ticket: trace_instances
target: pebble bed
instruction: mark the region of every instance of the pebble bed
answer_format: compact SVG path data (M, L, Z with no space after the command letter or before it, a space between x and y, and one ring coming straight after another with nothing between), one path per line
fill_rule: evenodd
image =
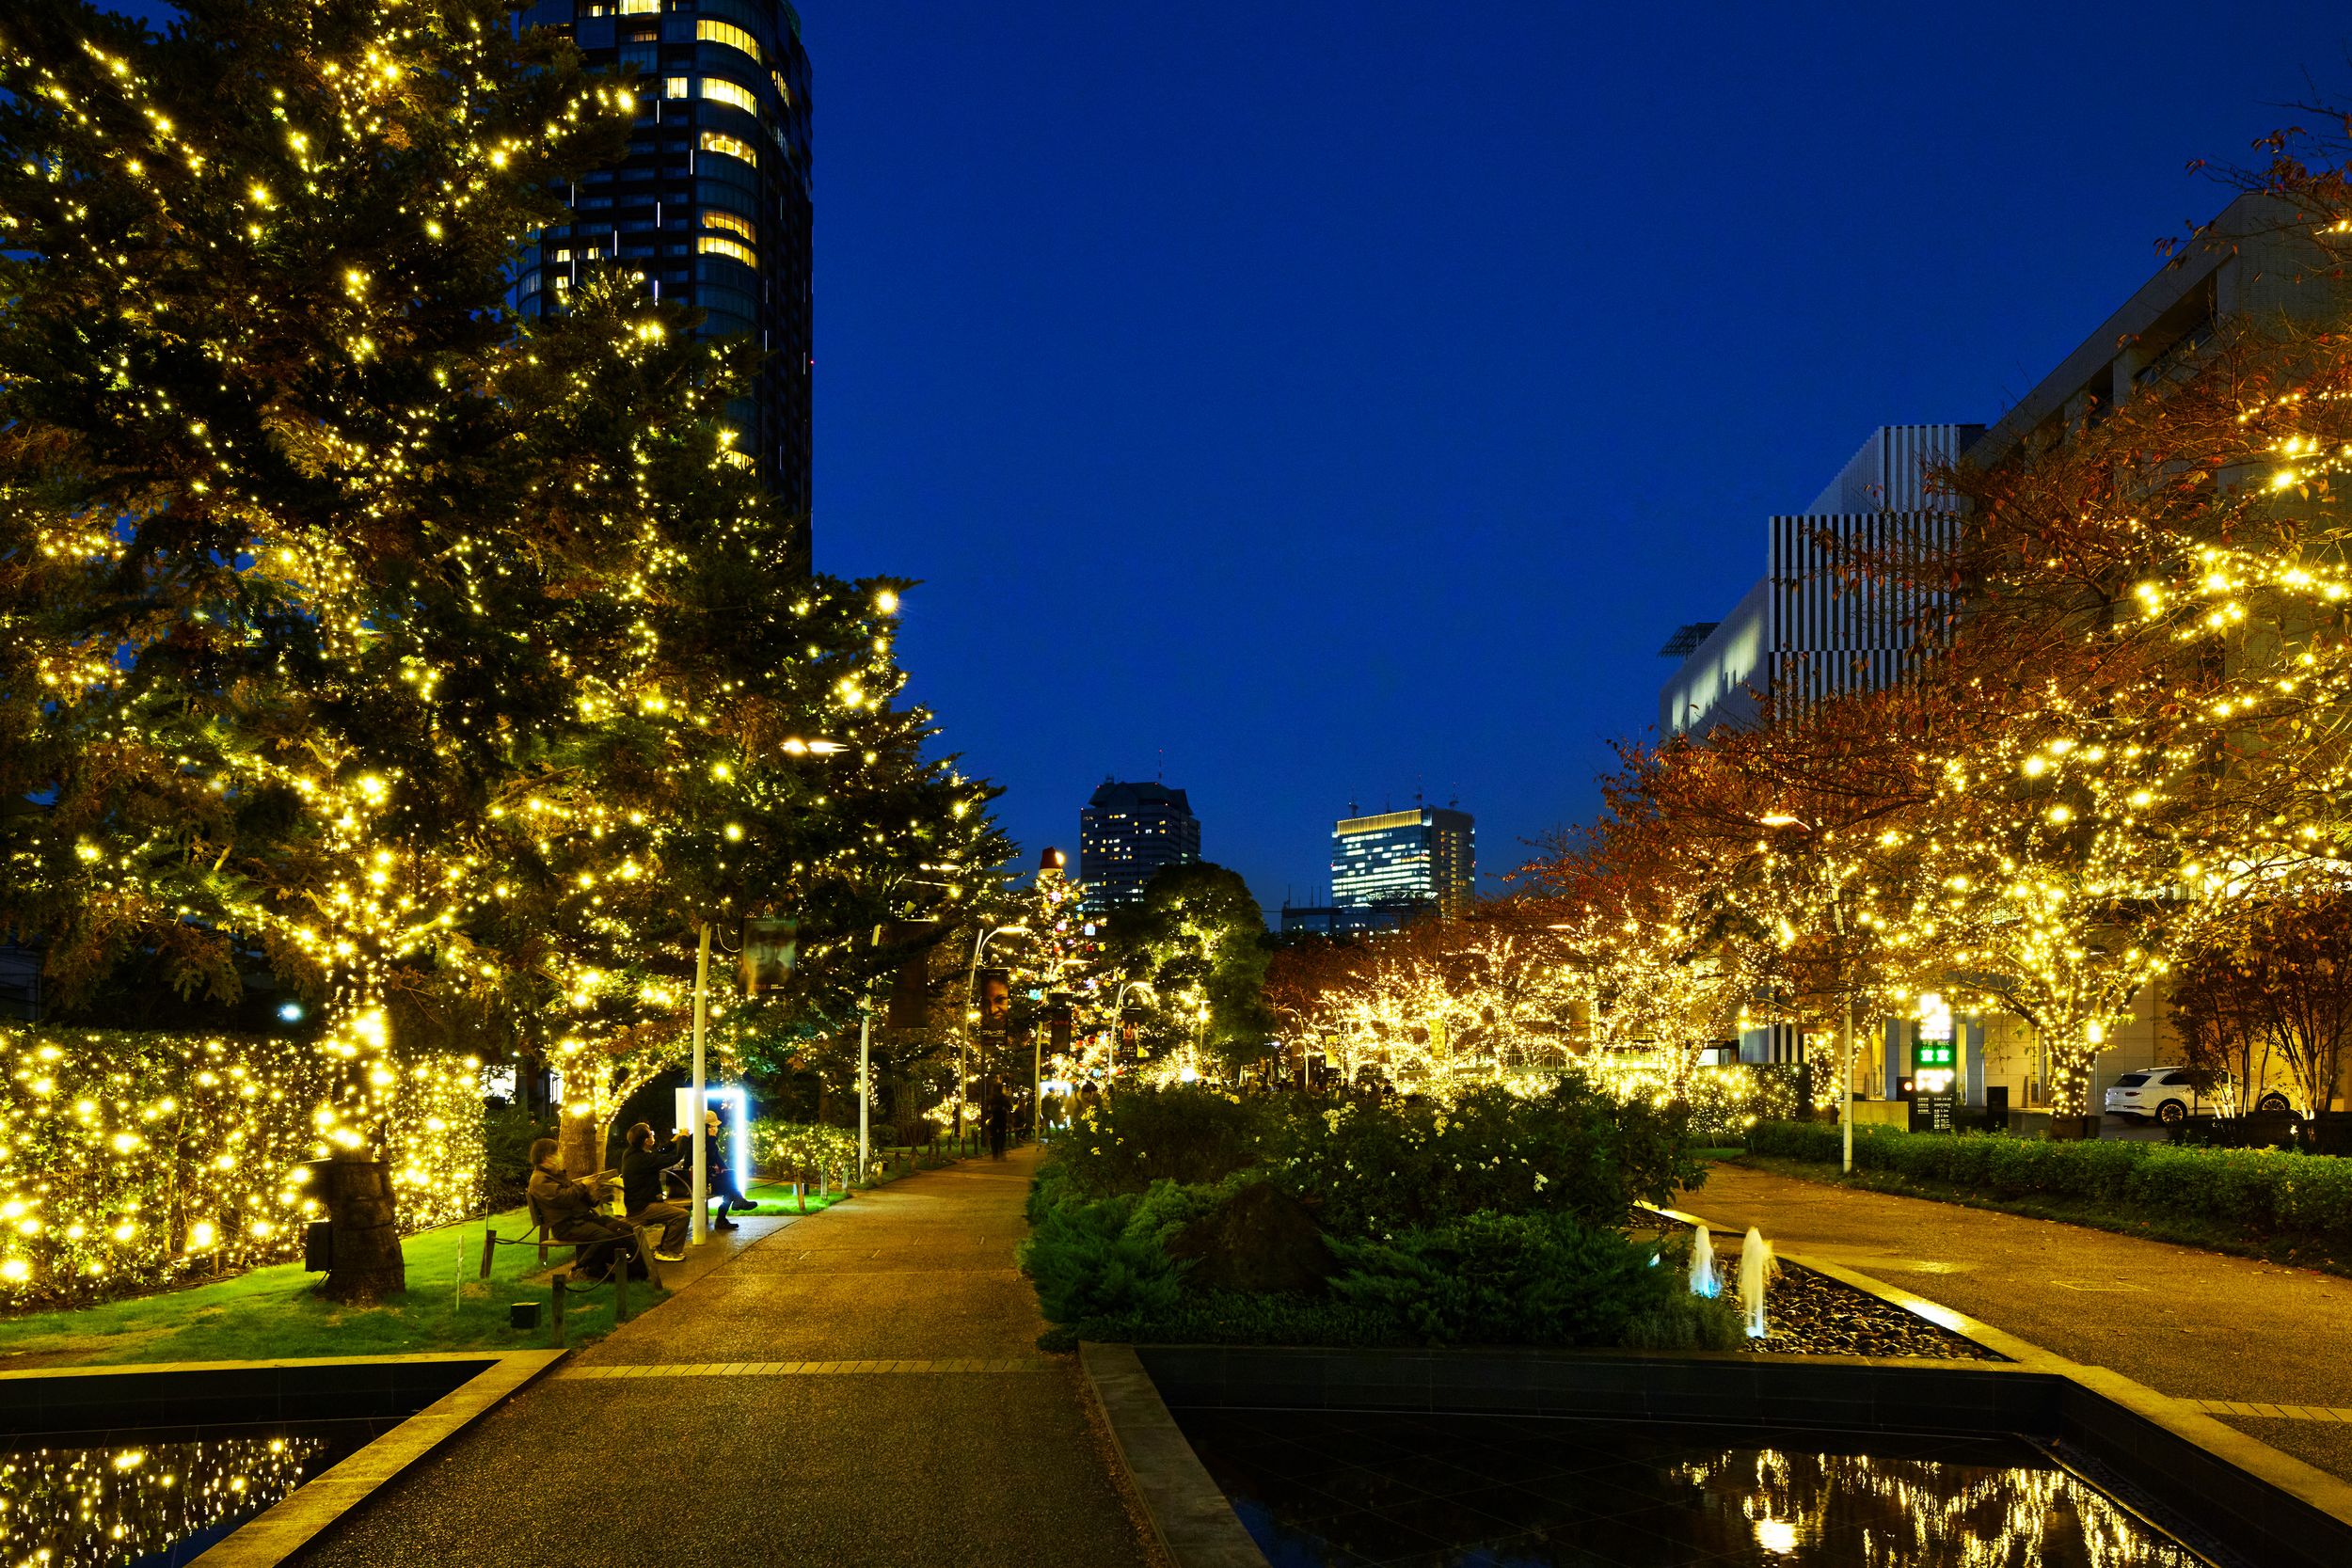
M1998 1361L2008 1358L1909 1311L1801 1266L1781 1262L1766 1288L1767 1336L1748 1341L1746 1348L1758 1354L1800 1354ZM1718 1261L1718 1272L1724 1279L1725 1294L1737 1298L1737 1253Z

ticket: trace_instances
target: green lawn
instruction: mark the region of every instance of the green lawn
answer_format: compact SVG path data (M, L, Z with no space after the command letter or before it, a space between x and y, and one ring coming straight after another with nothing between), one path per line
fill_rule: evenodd
M403 1243L409 1290L373 1307L345 1307L312 1295L318 1277L293 1264L267 1267L218 1281L80 1308L38 1312L0 1320L0 1370L47 1365L278 1358L550 1347L550 1269L568 1260L568 1249L551 1249L549 1267L540 1266L536 1247L501 1245L488 1280L478 1278L485 1224L478 1220L420 1233ZM566 1344L579 1345L601 1337L613 1327L612 1288L567 1294ZM797 1213L789 1187L756 1183L748 1194L763 1216ZM529 1300L542 1303L542 1328L519 1333L508 1327L509 1304ZM628 1286L631 1312L642 1310L665 1295L640 1279ZM521 1210L490 1220L501 1237L519 1237L527 1226ZM812 1214L842 1199L837 1192L807 1200Z

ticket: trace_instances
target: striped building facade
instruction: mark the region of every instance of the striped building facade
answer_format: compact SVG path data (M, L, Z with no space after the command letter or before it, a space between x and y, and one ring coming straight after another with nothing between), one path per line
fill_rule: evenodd
M1800 704L1898 680L1931 600L1912 587L1871 580L1851 569L1855 558L1951 542L1958 509L1933 486L1933 474L1956 461L1984 432L1978 424L1883 426L1870 436L1806 511L1767 520L1765 578L1726 618L1687 653L1661 697L1661 734L1695 731L1753 721L1758 696Z

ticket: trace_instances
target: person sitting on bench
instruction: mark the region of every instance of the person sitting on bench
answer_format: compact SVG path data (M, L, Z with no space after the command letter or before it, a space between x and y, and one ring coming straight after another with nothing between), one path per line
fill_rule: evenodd
M691 1226L691 1207L663 1199L663 1172L679 1159L680 1147L675 1134L671 1142L658 1144L649 1123L639 1121L627 1130L627 1151L622 1166L625 1218L633 1227L660 1227L663 1233L655 1255L662 1261L682 1261Z
M580 1243L575 1255L574 1275L584 1281L604 1279L614 1266L616 1253L624 1254L628 1263L635 1263L634 1232L627 1224L601 1212L607 1190L602 1178L584 1182L564 1176L559 1166L557 1140L543 1137L531 1146L532 1172L528 1188L530 1198L551 1236L559 1242Z

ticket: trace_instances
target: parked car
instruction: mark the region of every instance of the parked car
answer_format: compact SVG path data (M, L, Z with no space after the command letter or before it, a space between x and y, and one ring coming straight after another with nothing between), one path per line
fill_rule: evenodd
M2217 1111L2218 1093L2228 1090L2229 1076L2174 1065L2122 1073L2104 1093L2105 1113L2176 1124L2193 1115L2212 1115ZM2273 1113L2289 1111L2292 1106L2287 1095L2274 1088L2264 1091L2250 1109Z

